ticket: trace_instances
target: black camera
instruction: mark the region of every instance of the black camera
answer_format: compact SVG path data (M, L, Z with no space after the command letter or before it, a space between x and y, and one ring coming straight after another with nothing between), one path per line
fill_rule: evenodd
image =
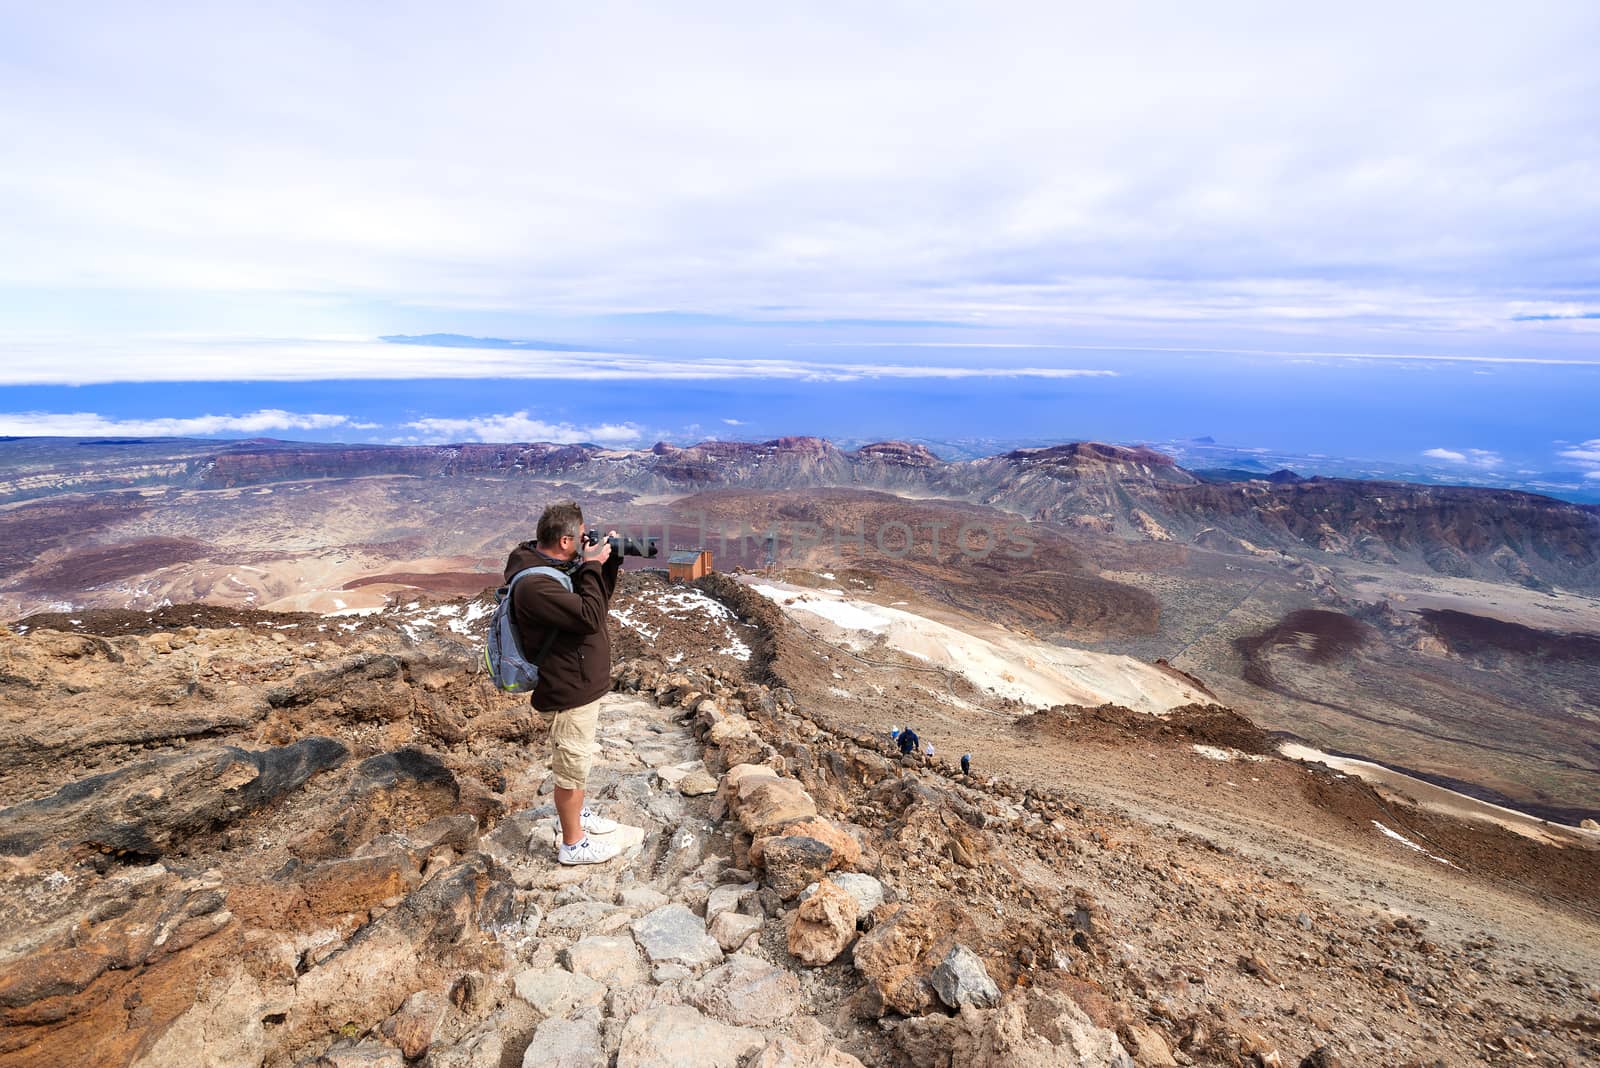
M658 538L612 537L608 539L613 554L625 556L652 557L658 556ZM596 530L585 531L584 540L586 545L592 547L599 544L601 536Z

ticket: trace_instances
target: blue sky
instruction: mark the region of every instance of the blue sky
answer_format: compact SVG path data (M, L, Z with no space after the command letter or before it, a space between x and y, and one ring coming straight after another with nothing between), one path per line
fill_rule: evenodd
M1068 437L1161 438L1202 426L1220 438L1304 451L1337 436L1346 451L1480 471L1492 458L1600 478L1600 251L1599 7L1586 3L1347 4L1321 12L1270 3L671 5L83 5L8 5L0 15L0 433L207 433L374 440L532 437L648 444L649 436L760 435L766 426L872 438L937 420L927 436L1005 436L1018 398L1060 405L1027 423ZM393 345L383 336L450 334L548 343L548 349ZM1199 366L1235 384L1198 411L1147 392L1165 381L1209 399Z

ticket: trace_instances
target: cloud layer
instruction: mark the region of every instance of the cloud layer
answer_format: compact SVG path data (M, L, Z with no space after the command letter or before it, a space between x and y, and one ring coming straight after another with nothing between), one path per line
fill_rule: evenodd
M1494 468L1503 464L1503 457L1497 452L1480 448L1454 449L1439 447L1425 450L1422 455L1432 459L1486 468Z
M73 343L65 353L59 338L0 338L0 346L7 358L0 366L0 385L142 381L470 378L549 378L569 380L711 380L772 379L809 382L850 381L873 378L950 379L985 377L1029 377L1057 379L1116 376L1111 369L988 365L975 361L959 365L773 358L667 357L636 353L440 347L343 339L265 340L184 337Z
M435 443L475 440L482 442L529 442L623 444L637 441L643 431L631 424L604 424L582 427L566 423L552 423L531 417L525 409L513 413L467 418L424 418L405 423L403 427L418 432L399 440Z
M1600 438L1593 438L1567 449L1562 450L1559 455L1566 459L1575 461L1584 472L1584 479L1600 481Z
M359 6L291 3L260 6L32 5L11 12L0 48L0 95L27 105L1 109L0 301L10 322L56 330L117 323L166 330L231 322L261 336L393 333L384 315L431 310L448 330L497 314L579 315L660 309L756 314L903 317L1188 336L1194 326L1316 337L1474 338L1514 353L1596 336L1593 233L1600 232L1600 174L1595 155L1600 5L1342 5L1336 17L1304 6L1267 4L627 5L486 4L461 11L398 6L377 20Z
M206 415L191 417L128 419L109 418L96 413L16 412L0 413L0 436L117 437L241 437L281 431L345 428L360 430L375 429L375 424L354 421L344 414L298 413L273 409L265 409L241 415Z

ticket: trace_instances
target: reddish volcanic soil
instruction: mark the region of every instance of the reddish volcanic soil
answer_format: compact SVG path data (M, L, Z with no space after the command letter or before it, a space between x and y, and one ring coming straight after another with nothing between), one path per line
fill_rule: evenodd
M1307 658L1314 664L1328 664L1347 658L1362 647L1368 638L1369 626L1343 613L1314 609L1304 609L1289 613L1276 625L1258 633L1234 639L1235 647L1245 659L1244 679L1269 690L1278 688L1263 655L1276 645L1295 645L1305 648Z
M411 572L393 572L362 577L346 583L341 587L347 591L370 585L385 584L411 586L444 596L472 596L499 585L501 581L500 574L485 572L447 572L433 573Z
M150 507L134 494L109 494L90 497L68 497L26 504L0 510L0 575L10 575L25 570L52 548L84 545L97 532L129 520Z
M1419 613L1452 652L1469 656L1489 652L1554 659L1600 662L1600 634L1560 632L1531 627L1490 617L1451 610L1428 609Z
M98 546L72 552L28 576L27 585L32 588L47 590L62 588L85 590L175 564L202 559L212 551L212 547L192 538L154 537L107 546Z

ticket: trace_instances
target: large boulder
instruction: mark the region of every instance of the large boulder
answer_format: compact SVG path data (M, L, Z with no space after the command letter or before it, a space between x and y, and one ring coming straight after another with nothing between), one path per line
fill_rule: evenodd
M334 1032L350 1020L383 1020L401 1007L411 993L444 983L447 974L469 961L480 959L482 933L491 918L485 907L508 897L509 885L484 854L476 853L439 872L400 902L363 927L295 980L296 997L286 1024L309 1031L321 1028Z
M413 747L373 755L356 766L340 800L340 811L324 825L310 828L289 846L300 858L313 859L347 855L380 833L393 833L426 826L441 817L457 814L463 800L460 781L438 755Z
M876 878L865 873L849 872L834 872L829 877L829 881L850 894L856 899L859 919L864 920L885 901L885 892L883 884ZM802 902L815 892L816 886L812 885L799 895Z
M833 850L825 843L807 836L794 835L762 839L761 863L765 867L767 884L785 900L791 900L797 896L809 885L818 881L831 867L834 856Z
M753 836L767 836L787 824L810 819L817 815L816 803L797 780L780 777L772 768L763 765L740 764L730 769L724 776L717 796L722 807L737 819L742 827Z
M514 977L513 988L517 997L531 1006L543 1017L563 1016L574 1010L602 1004L607 991L605 984L583 974L558 968L525 970Z
M880 1013L890 1011L909 1016L924 1012L935 1005L935 994L928 980L929 973L940 958L934 956L935 950L950 937L949 932L936 930L926 912L909 906L903 906L862 936L854 950L854 964L867 980L868 1008Z
M848 831L834 822L819 817L788 824L781 830L783 835L801 835L820 841L829 846L833 853L828 870L852 869L861 862L862 851L860 842ZM752 859L756 859L761 851L759 840L752 848Z
M73 782L50 795L0 810L0 854L16 856L28 854L46 845L87 846L124 857L157 858L198 833L225 826L294 791L314 775L341 764L349 754L345 746L329 738L313 737L285 746L256 751L230 747L209 748L143 760L114 771Z
M857 898L831 881L823 881L810 896L795 909L790 918L787 942L789 952L803 963L812 966L824 965L836 959L855 937L859 914Z

